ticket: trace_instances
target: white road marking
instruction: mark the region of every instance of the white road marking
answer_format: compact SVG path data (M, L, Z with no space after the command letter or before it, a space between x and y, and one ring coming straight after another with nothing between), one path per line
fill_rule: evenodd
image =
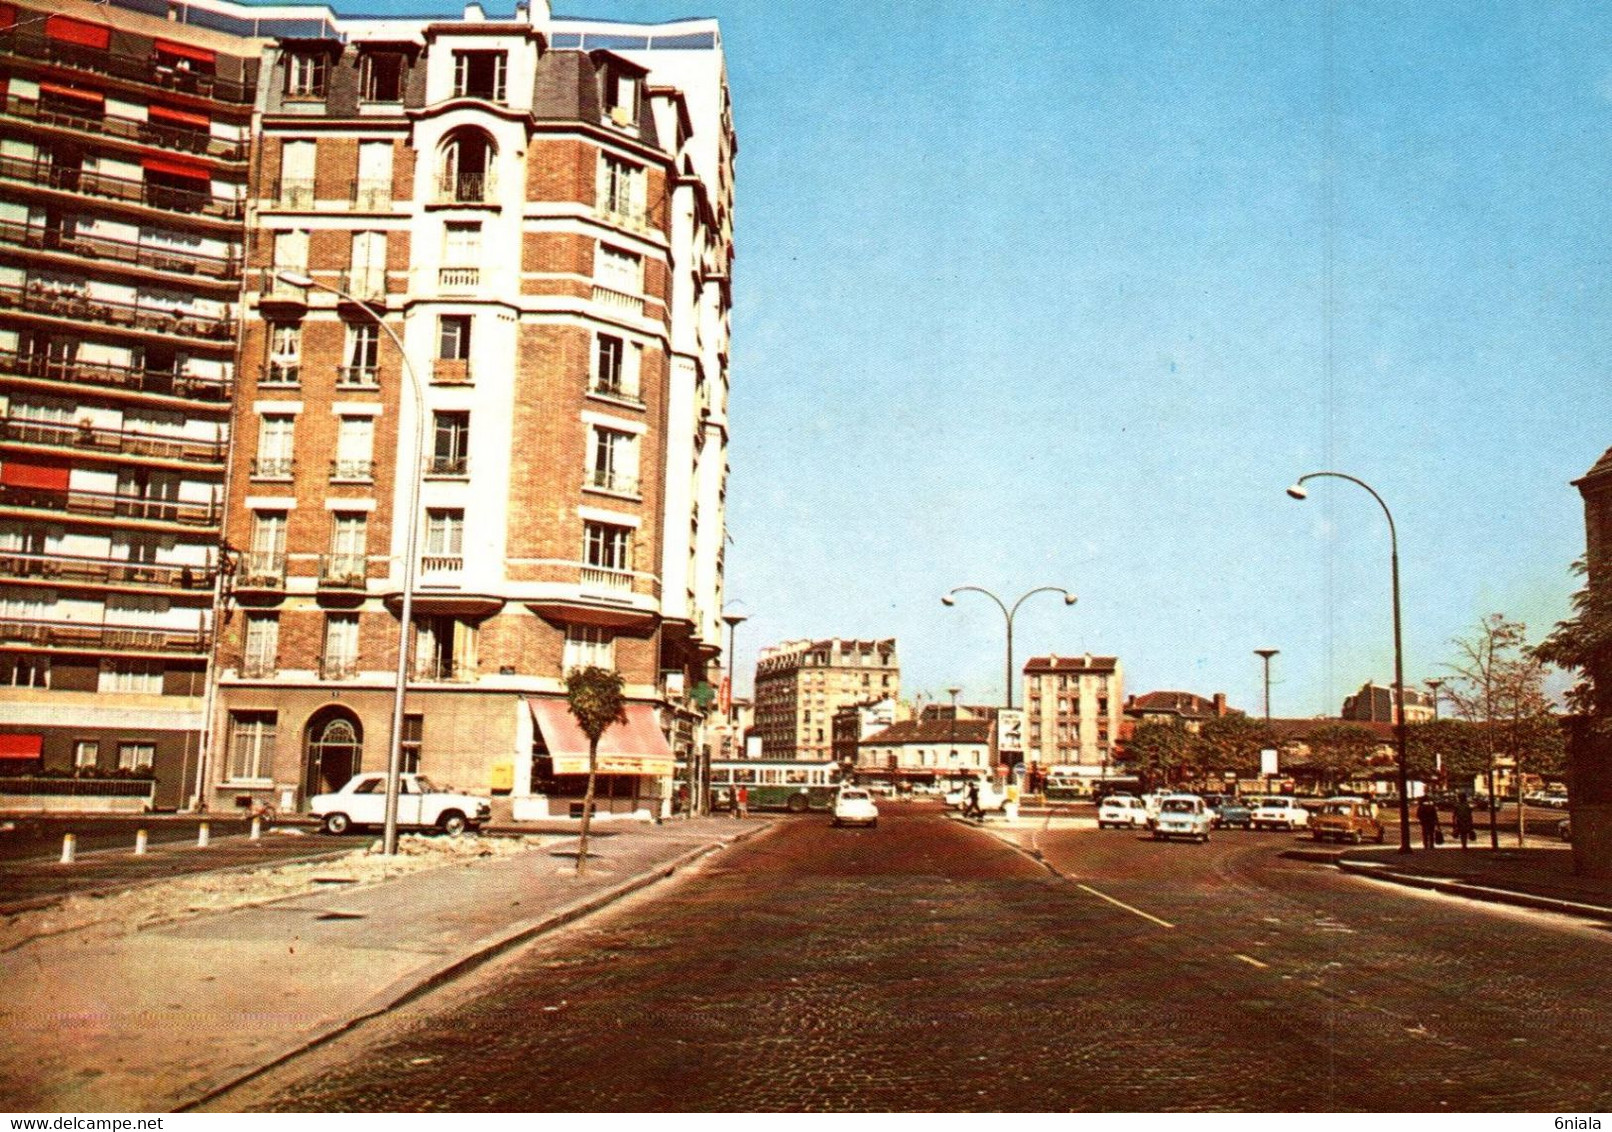
M1234 958L1260 969L1268 969L1270 965L1266 963L1246 955L1239 953L1234 953Z
M1120 908L1168 929L1173 929L1175 925L1116 899L1084 884L1077 884L1078 888Z

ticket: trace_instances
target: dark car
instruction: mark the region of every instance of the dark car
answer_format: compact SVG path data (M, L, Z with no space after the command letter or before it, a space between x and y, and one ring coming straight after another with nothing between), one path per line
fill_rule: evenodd
M1253 808L1259 799L1227 796L1222 801L1217 810L1219 826L1247 829L1251 827Z

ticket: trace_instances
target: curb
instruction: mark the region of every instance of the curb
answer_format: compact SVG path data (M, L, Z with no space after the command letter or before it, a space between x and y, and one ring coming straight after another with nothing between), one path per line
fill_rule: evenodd
M1463 882L1439 879L1389 871L1379 866L1340 859L1336 863L1337 869L1357 876L1450 895L1556 913L1612 923L1612 908Z
M325 1044L365 1022L404 1005L521 943L573 922L664 879L705 856L779 827L770 822L695 848L611 886L472 943L458 955L445 957L432 967L400 978L362 1003L350 1017L331 1022L295 1042L291 1048L170 1110L177 1113L192 1112L311 1050Z

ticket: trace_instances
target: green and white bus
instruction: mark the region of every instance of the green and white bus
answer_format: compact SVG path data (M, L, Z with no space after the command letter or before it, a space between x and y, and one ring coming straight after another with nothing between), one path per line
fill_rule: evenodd
M748 790L748 810L773 810L797 813L830 810L841 779L841 767L832 760L797 761L790 760L747 759L743 760L715 760L711 763L710 802L712 809L719 812L729 807L733 791L741 785Z

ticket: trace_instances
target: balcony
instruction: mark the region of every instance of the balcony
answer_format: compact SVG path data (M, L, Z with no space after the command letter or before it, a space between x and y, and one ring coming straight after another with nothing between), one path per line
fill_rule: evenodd
M497 179L492 171L480 172L445 172L438 177L435 204L496 204Z
M292 390L300 387L300 365L296 363L270 362L260 367L259 371L258 384L260 389L277 389Z
M217 528L222 511L217 503L167 500L74 489L59 489L0 484L0 506L73 515L93 520L104 520L116 527L130 520L197 528Z
M359 662L356 656L337 655L339 656L320 656L318 664L319 679L327 681L356 679L359 671Z
M223 161L237 163L246 161L248 144L212 136L208 130L163 125L156 122L108 114L92 115L75 112L71 109L50 107L35 99L25 99L12 95L0 100L0 115L53 128L94 134L148 146L180 151Z
M249 473L251 478L257 480L270 480L289 481L294 478L294 457L274 456L272 457L257 457L252 460Z
M121 626L89 622L51 621L0 617L0 644L19 644L64 651L107 653L173 654L192 655L201 652L208 645L205 631Z
M256 93L253 86L205 73L198 69L182 70L152 57L134 56L49 38L20 23L0 39L0 56L9 55L85 70L144 85L250 107Z
M0 573L11 579L37 578L54 583L78 583L178 590L206 590L212 587L214 575L209 567L141 562L103 557L14 552L0 552Z
M633 576L632 572L593 566L583 565L580 569L580 585L582 589L595 592L612 593L631 593L633 588Z
M56 191L150 208L172 214L184 215L233 224L245 217L245 200L215 197L210 190L180 188L134 179L118 177L42 160L5 156L0 158L0 180L39 186Z
M289 282L280 273L303 273L306 268L296 265L291 266L277 265L261 269L258 276L259 308L268 313L289 317L298 317L307 309L309 288Z
M40 225L0 221L0 242L38 251L127 264L153 271L185 276L192 280L202 277L222 283L239 281L241 264L235 257L219 257L188 252L160 244L152 244L79 234L72 235Z
M423 474L431 477L454 478L469 478L468 456L450 456L434 455L427 458Z
M604 198L597 203L594 210L596 217L603 222L613 227L640 234L648 232L651 227L646 209L632 203L629 199L619 198L613 199L608 193Z
M348 270L342 274L339 284L340 289L358 301L372 306L385 307L388 301L386 273L384 269L377 269Z
M642 295L620 290L607 285L595 282L592 287L592 301L596 304L616 310L641 315L644 308L644 301Z
M468 359L451 359L439 358L434 360L431 380L438 383L449 384L467 384L471 382L471 373Z
M420 558L420 569L423 574L433 574L460 573L463 569L463 556L459 554L444 555L440 554L425 554Z
M318 582L320 589L363 590L366 586L367 557L361 554L332 554L320 556Z
M379 367L374 365L349 365L337 367L336 386L337 390L376 390L380 388Z
M311 178L296 178L294 179L279 179L275 181L269 203L266 207L277 209L300 210L312 210L316 204L316 181Z
M603 468L594 468L589 471L584 486L593 489L619 495L637 497L639 489L639 479L635 476L628 476Z
M336 459L331 461L329 478L331 483L373 483L374 463L372 459Z
M636 389L629 390L627 386L618 381L609 381L593 380L588 387L588 392L592 395L641 408L646 404Z
M183 398L188 400L212 402L222 407L229 403L233 385L228 379L203 377L101 363L90 363L50 359L43 355L0 351L0 371L17 376L53 382L84 384L142 393Z
M209 441L163 436L129 430L101 428L85 423L50 422L12 417L0 417L0 440L51 448L90 451L98 455L115 455L137 457L143 460L156 459L221 468L224 462L227 443L223 438Z
M390 212L393 204L391 179L387 178L361 179L352 182L350 186L350 204L355 211L381 212Z
M248 551L241 556L233 584L234 592L251 591L283 591L285 587L286 571L286 557L283 551Z
M271 679L278 675L278 669L277 658L250 657L242 660L238 672L239 677L245 679Z
M233 343L237 324L233 318L178 311L149 302L128 303L97 298L81 292L50 288L35 279L23 285L0 285L0 308L9 307L32 313L71 321L76 324L94 323L111 327L220 344Z
M481 286L481 268L474 266L444 267L439 269L437 283L439 292L444 295L469 294L476 292Z
M411 678L416 681L465 683L475 681L477 674L475 667L466 663L429 657L417 659Z

